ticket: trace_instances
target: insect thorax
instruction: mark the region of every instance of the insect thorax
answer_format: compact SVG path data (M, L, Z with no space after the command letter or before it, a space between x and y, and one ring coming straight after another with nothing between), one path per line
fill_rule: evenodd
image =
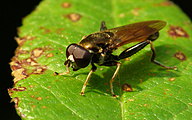
M112 39L113 35L112 32L110 35L110 32L97 32L99 33L94 33L89 35L81 40L79 44L80 45L91 52L92 54L93 52L96 53L101 52L112 43Z
M113 56L111 53L114 51L112 50L111 49L110 51L109 46L111 46L113 37L113 33L109 32L97 32L99 33L95 33L88 35L89 36L83 38L80 42L79 45L80 45L86 49L90 51L90 54L91 52L93 56L92 61L93 62L99 64L97 65L102 65L106 62L110 62Z

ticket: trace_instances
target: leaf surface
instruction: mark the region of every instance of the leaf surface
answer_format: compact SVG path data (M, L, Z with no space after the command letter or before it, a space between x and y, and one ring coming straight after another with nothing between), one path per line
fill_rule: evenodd
M184 119L192 119L191 113L192 109L191 95L192 91L191 87L192 83L192 67L191 48L192 38L191 21L179 8L169 1L161 0L148 0L144 2L140 0L135 1L131 0L96 0L98 1L78 0L44 0L35 10L23 20L23 26L19 28L19 38L16 39L19 45L10 64L13 71L14 81L14 87L9 89L9 93L15 103L16 110L22 119L116 119ZM66 58L65 51L68 45L72 43L78 43L84 35L88 35L95 32L99 31L101 21L105 21L108 28L112 28L136 22L151 20L163 20L167 22L167 26L160 31L160 37L154 43L156 50L156 60L166 65L179 67L177 71L164 69L154 64L149 62L151 55L150 46L145 47L144 49L128 59L120 61L122 64L119 72L114 82L114 92L120 96L117 100L111 96L109 82L114 72L116 67L112 67L98 66L97 71L93 73L85 91L85 96L80 96L79 93L91 67L90 65L86 68L79 70L75 72L71 71L69 75L55 76L54 72L62 73L66 71L64 64ZM126 92L121 88L125 84L132 86L133 92ZM134 44L128 44L113 52L119 55L124 49Z

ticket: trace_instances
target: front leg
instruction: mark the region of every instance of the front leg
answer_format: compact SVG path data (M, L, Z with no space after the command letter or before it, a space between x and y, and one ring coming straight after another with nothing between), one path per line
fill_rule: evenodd
M84 95L84 93L86 86L90 79L91 73L92 75L93 70L91 69L86 79L86 81L85 81L81 91L79 94L82 95Z
M80 93L80 95L84 95L84 93L86 86L90 79L91 75L95 70L96 72L97 67L92 63L91 62L92 67L87 77L85 82L84 83L84 84Z
M69 68L70 64L67 60L66 60L64 64L66 67L67 72L60 73L54 72L55 75L63 75L71 73L70 72Z

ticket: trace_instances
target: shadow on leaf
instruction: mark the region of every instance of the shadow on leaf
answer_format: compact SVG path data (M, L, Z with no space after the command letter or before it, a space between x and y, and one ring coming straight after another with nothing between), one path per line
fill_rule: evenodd
M122 60L122 64L118 74L113 84L115 94L120 95L120 96L124 93L122 89L122 84L126 83L130 85L134 88L133 91L136 92L142 91L144 89L148 89L146 88L141 88L142 84L143 83L149 80L152 80L152 83L157 84L163 83L166 80L173 77L179 77L178 73L179 71L180 70L174 71L176 70L168 70L152 63L150 62L151 52L150 50L139 55L132 60L128 61ZM97 71L93 74L92 75L90 79L89 84L87 87L91 87L92 91L95 91L92 89L96 89L101 91L97 93L103 92L104 93L110 94L110 89L109 82L116 68L117 67L108 67L108 71L103 73L103 77L101 77L97 75ZM164 46L160 46L156 47L156 60L170 67L173 63L176 67L178 63L179 64L178 60L175 59L177 58L173 58L173 54L178 50L178 46L176 49L175 46L170 45L169 47ZM165 52L169 52L168 54ZM89 91L84 91L87 92Z

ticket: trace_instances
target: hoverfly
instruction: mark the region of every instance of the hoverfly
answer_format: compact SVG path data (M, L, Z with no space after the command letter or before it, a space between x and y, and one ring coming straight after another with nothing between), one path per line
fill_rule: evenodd
M88 75L81 91L80 94L83 95L87 84L89 80L91 75L98 68L94 65L96 64L100 66L117 66L117 67L110 81L110 87L111 93L113 97L117 97L118 96L114 94L113 89L113 82L120 68L120 64L119 60L129 57L136 53L142 49L149 44L150 44L152 52L151 62L163 67L167 69L176 69L175 65L171 67L166 66L155 60L156 53L152 41L156 40L159 36L159 32L158 31L162 29L166 24L166 22L158 20L154 20L152 21L148 21L131 24L123 26L110 29L107 29L107 28L104 21L101 22L100 31L83 37L81 41L77 44L74 43L69 45L66 50L66 62L65 60L64 64L66 67L67 72L56 74L61 75L67 74L70 72L69 67L71 66L73 69L73 71L77 71L81 68L86 68L90 63L92 67ZM135 45L130 47L125 50L119 55L114 55L112 54L114 50L115 50L119 47L132 42L139 42Z

